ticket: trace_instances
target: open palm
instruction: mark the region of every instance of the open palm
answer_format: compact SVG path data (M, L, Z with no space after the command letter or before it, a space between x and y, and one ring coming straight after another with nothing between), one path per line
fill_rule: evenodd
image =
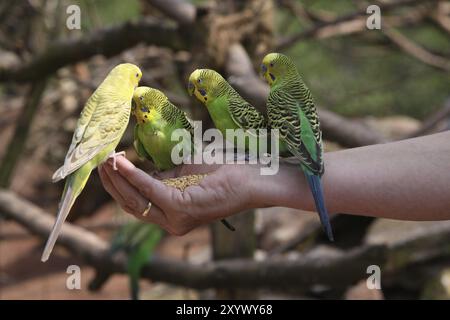
M252 182L260 169L256 166L232 164L226 165L182 165L172 170L160 173L154 176L148 174L133 165L130 161L122 157L117 160L118 171L114 171L109 161L98 169L105 188L124 210L132 214L137 218L144 221L158 224L172 234L183 235L199 225L213 221L252 207ZM175 188L166 185L159 180L194 174L204 174L208 174L198 185L190 186L183 192ZM142 215L150 200L152 206L148 215Z

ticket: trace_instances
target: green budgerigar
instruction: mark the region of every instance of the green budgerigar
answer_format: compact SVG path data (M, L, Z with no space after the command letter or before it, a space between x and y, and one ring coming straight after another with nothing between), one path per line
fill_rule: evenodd
M181 110L169 101L169 99L160 91L156 89L148 87L139 87L134 91L132 111L137 123L134 132L134 146L138 155L151 161L157 170L162 171L171 169L175 167L172 157L172 151L179 143L179 141L171 141L173 130L182 129L186 130L190 137L189 145L184 146L183 150L190 150L191 156L194 151L194 139L193 141L194 129L193 122L187 117L186 113ZM220 221L230 230L235 230L225 219ZM189 155L183 155L184 158Z
M163 171L171 169L175 167L171 156L173 148L177 146L179 141L171 141L172 133L178 129L185 129L192 137L194 133L194 129L193 122L189 119L185 113L170 102L163 92L153 88L147 87L139 87L134 91L133 99L132 112L136 119L136 125L134 131L134 146L136 151L140 157L150 160L158 171ZM189 141L191 153L193 150L193 143ZM182 155L186 157L189 155Z
M285 55L277 53L270 53L264 57L261 67L262 72L270 87L270 92L267 102L268 125L269 129L278 129L280 137L280 156L293 156L298 159L312 193L321 222L329 239L333 242L333 234L324 200L321 178L324 171L322 136L319 120L311 93L300 76L293 61Z
M139 221L132 221L119 228L112 240L110 250L111 256L122 250L127 254L127 263L126 268L129 276L130 290L132 299L137 300L139 297L139 282L141 271L142 269L152 256L155 249L163 237L163 230L158 226L153 224L143 223Z
M115 150L128 124L133 93L142 76L140 69L132 64L127 63L119 65L112 69L108 75L87 101L78 121L64 164L53 175L53 183L66 178L66 181L56 220L43 252L41 259L44 262L48 260L65 220L76 199L83 189L93 169L103 162L108 158L120 155Z
M240 129L247 130L252 129L256 130L261 129L266 129L267 125L266 120L262 114L240 96L236 91L220 74L213 70L207 69L197 69L190 75L188 86L189 93L195 95L197 99L205 105L213 121L216 128L226 137L226 129Z

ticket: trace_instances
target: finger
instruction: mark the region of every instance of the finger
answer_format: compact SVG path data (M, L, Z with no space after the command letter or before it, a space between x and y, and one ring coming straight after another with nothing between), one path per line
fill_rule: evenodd
M105 166L105 170L107 175L115 188L126 201L131 203L132 205L130 206L133 212L138 211L139 208L146 207L148 201L125 179L119 174L111 168L109 166Z
M168 187L162 182L153 178L141 170L135 167L131 162L122 157L118 159L116 164L120 175L127 181L146 198L151 199L153 203L162 208L172 205L179 196L178 200L181 200L181 193L176 194L176 189Z
M144 208L141 212L141 213L129 213L131 214L136 218L144 222L148 223L152 223L160 225L162 228L167 229L168 223L167 218L164 213L160 208L155 205L151 204L151 208L145 216L142 213L147 208Z
M125 179L118 173L108 166L105 166L105 170L106 174L114 187L120 195L123 200L121 204L122 208L136 217L144 221L155 223L164 226L167 224L167 219L163 213L160 209L153 205L149 213L145 216L143 216L143 213L146 209L149 203L149 200L143 197L143 195L137 190Z
M116 189L112 183L103 166L104 165L102 165L98 167L99 176L106 191L121 205L125 204L125 201L118 191Z
M105 188L126 212L132 215L136 218L142 221L149 223L154 223L159 224L162 228L167 228L167 219L163 212L160 209L153 205L147 215L142 215L146 208L142 208L142 210L138 210L138 212L129 212L125 210L126 204L125 200L115 188L104 167L100 166L98 169L100 177Z

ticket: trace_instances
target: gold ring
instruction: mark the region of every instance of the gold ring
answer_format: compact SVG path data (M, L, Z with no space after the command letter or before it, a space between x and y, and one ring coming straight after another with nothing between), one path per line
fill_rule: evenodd
M147 216L147 215L151 208L152 204L150 201L149 201L145 210L143 211L142 216Z

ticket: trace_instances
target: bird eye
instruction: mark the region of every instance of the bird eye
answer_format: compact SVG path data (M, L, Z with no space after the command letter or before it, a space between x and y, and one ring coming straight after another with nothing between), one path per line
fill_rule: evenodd
M143 100L143 96L139 96L139 98L142 102Z
M136 77L138 78L139 77L139 73L136 73Z
M274 65L273 61L271 64L270 62L270 67L273 67Z
M200 78L196 81L199 83L201 83L201 79Z

